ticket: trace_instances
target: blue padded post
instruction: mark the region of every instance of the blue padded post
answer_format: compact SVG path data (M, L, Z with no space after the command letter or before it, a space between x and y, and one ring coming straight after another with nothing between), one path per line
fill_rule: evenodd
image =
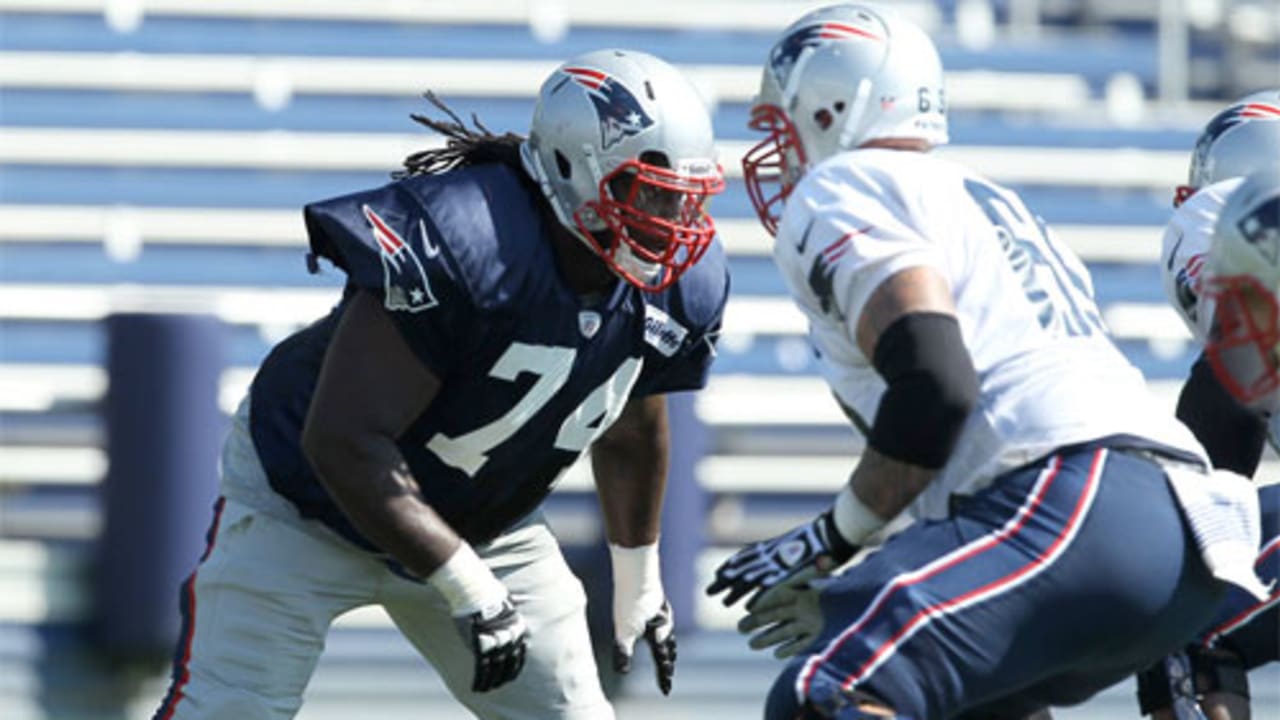
M218 406L219 381L225 362L225 327L211 316L120 314L106 319L108 388L103 409L109 467L102 491L103 524L94 576L94 635L100 649L118 660L162 661L170 656L179 633L178 588L202 554L217 489L217 462L227 423Z
M708 580L697 576L696 560L705 546L705 527L708 504L707 493L699 483L696 471L699 463L709 450L710 440L708 428L697 416L695 409L696 394L691 393L677 393L667 396L671 439L670 467L663 514L661 544L663 583L674 610L678 632L695 630L697 598Z

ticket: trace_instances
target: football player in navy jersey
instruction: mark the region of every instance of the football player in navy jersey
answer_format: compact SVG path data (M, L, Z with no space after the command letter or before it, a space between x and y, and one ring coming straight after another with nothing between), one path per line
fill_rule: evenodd
M305 219L312 252L346 272L347 287L333 313L275 346L256 376L224 449L222 490L206 556L181 591L184 626L171 685L157 718L286 718L295 715L333 619L356 607L379 604L467 707L482 718L610 718L613 714L597 678L584 611L586 598L537 508L561 475L588 447L613 563L615 665L625 672L638 639L650 645L661 691L670 691L675 659L672 615L660 580L657 540L669 454L665 393L704 386L729 287L726 263L704 203L723 188L708 113L692 86L670 65L645 53L607 49L582 55L557 68L541 88L528 137L494 135L481 126L416 118L449 138L445 147L411 155L393 183L306 206Z

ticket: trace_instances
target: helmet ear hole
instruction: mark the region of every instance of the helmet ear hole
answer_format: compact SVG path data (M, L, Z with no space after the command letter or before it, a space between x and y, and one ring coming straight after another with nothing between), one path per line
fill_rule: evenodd
M842 113L846 106L844 101L839 100L834 103L834 109L836 113Z
M558 171L562 180L569 180L572 174L572 165L566 156L560 150L554 150L554 156Z
M821 108L813 113L813 119L816 125L822 130L826 130L830 128L834 120L832 113L825 108Z
M655 150L645 150L638 157L639 161L648 165L665 168L671 168L671 163L666 153Z

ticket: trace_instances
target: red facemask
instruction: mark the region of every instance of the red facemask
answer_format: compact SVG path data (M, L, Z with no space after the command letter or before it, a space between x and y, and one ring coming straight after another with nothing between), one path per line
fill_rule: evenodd
M1216 301L1214 329L1205 347L1206 354L1220 383L1242 404L1253 404L1274 392L1280 385L1280 360L1275 352L1280 336L1276 298L1255 278L1247 274L1215 278L1209 283L1208 294Z
M1176 188L1173 204L1175 208L1179 207L1198 191L1198 188L1187 185L1181 185Z
M805 153L793 126L782 109L774 105L759 105L753 108L749 125L751 129L768 133L764 139L745 153L742 162L746 188L761 223L770 234L775 236L785 200L790 193L801 168L806 162ZM788 158L794 158L800 167L791 167Z
M621 164L600 182L598 191L599 199L587 202L575 215L579 231L594 244L598 254L613 271L641 290L657 292L670 286L703 256L715 236L714 222L705 210L706 200L724 190L725 183L719 167L713 175L694 176L631 159ZM647 277L628 262L624 248L638 261L658 267L654 277ZM607 231L594 233L587 229L584 209L594 213L606 225Z

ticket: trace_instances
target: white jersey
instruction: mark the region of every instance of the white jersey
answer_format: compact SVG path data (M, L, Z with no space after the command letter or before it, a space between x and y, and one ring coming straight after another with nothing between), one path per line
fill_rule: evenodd
M1208 253L1215 225L1226 198L1243 182L1243 178L1232 178L1202 188L1177 208L1166 225L1162 238L1161 259L1162 284L1167 299L1182 319L1198 344L1202 346L1208 336L1213 314L1213 302L1211 298L1202 299L1201 287L1206 278Z
M866 148L834 156L810 171L789 195L773 256L801 310L809 320L810 336L829 384L848 412L869 426L886 385L856 344L855 327L870 295L886 278L909 267L930 266L950 283L962 334L977 372L981 395L948 462L911 509L917 517L945 517L950 494L975 492L1000 474L1064 446L1115 434L1135 435L1204 455L1189 431L1151 397L1141 374L1109 340L1093 297L1092 282L1084 266L1012 192L950 162L929 154Z

